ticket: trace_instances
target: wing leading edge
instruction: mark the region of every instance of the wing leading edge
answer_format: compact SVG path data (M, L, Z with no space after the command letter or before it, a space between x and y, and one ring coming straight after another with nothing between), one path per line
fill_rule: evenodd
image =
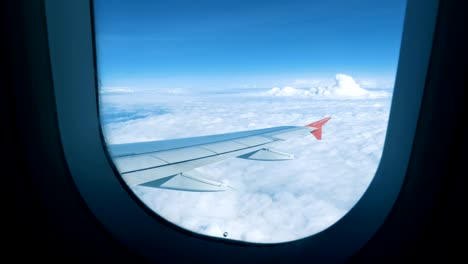
M150 187L190 191L223 191L232 188L225 184L205 179L197 174L193 169L230 158L235 157L247 159L269 161L289 160L294 158L293 155L270 149L270 146L293 137L311 134L320 141L322 134L322 127L331 117L327 117L305 126L284 126L208 136L159 141L109 145L109 150L115 165L128 185L132 186L141 185Z

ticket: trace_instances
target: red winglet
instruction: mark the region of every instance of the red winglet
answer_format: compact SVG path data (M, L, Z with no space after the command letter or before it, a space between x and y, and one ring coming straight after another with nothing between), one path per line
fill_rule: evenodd
M322 127L327 121L331 119L331 117L326 117L320 120L307 125L305 127L316 128L315 130L311 131L311 134L314 135L317 140L321 140L322 136Z

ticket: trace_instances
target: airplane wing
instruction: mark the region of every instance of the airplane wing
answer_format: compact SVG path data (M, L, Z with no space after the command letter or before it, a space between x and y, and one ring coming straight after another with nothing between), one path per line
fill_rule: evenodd
M322 127L331 117L327 117L305 126L284 126L261 129L239 132L206 136L158 141L118 144L109 145L108 149L116 167L127 184L131 186L138 185L159 188L190 191L223 191L232 188L224 184L204 178L192 169L234 157L254 160L273 161L294 159L293 155L270 149L270 145L298 136L311 134L320 141L322 134Z

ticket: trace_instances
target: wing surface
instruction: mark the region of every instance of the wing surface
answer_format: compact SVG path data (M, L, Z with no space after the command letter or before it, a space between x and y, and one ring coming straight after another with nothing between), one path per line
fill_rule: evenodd
M194 169L206 165L234 157L244 158L256 160L282 160L293 159L292 155L269 149L270 146L293 137L308 135L321 128L309 126L281 126L277 127L216 135L158 141L109 145L109 151L116 167L127 184L131 186L140 185L162 188L193 191L223 191L230 188L221 183L205 179L199 176L194 176Z

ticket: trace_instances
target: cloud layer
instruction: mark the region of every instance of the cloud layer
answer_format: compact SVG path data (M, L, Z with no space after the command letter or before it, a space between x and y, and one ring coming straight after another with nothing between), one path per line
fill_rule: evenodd
M198 193L167 190L138 186L132 189L147 206L166 219L186 229L210 236L223 237L224 232L228 233L227 238L262 243L282 242L302 238L319 232L332 225L351 209L363 194L373 177L380 159L387 125L391 97L366 96L369 91L360 88L350 76L337 75L336 84L327 88L335 97L304 95L301 88L295 96L259 96L257 91L251 91L201 94L191 93L170 94L151 91L128 94L101 96L102 110L110 109L114 112L130 112L128 119L107 119L102 128L109 143L119 143L169 139L231 132L285 125L304 125L328 115L333 118L324 126L322 142L310 136L289 140L273 147L296 156L294 160L277 162L253 161L234 158L199 168L198 172L208 179L227 182L235 190L218 193ZM293 93L296 90L287 89L282 92ZM273 90L261 92L264 95Z
M320 96L331 98L341 98L345 99L358 98L373 98L384 97L389 96L389 93L384 91L370 91L363 88L350 76L343 74L337 74L335 78L335 83L329 86L323 86L325 87L318 86L302 88L295 88L291 86L286 86L282 88L275 87L268 91L260 94L267 96L284 96L297 97ZM307 83L298 82L299 85Z
M119 94L124 93L124 94L128 93L132 93L135 91L132 89L127 88L129 87L103 87L100 89L100 93L103 94Z

